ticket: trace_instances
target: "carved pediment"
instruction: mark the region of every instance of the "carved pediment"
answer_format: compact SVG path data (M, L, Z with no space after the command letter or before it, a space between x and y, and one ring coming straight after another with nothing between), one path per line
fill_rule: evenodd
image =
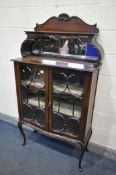
M48 32L53 33L51 32L62 33L80 33L85 34L83 33L88 34L97 34L99 31L97 27L96 28L96 24L92 25L90 25L86 23L81 19L80 18L75 16L69 17L69 15L65 14L61 14L57 17L55 17L55 16L48 19L45 23L41 24L36 24L36 26L34 30L36 31L43 32Z

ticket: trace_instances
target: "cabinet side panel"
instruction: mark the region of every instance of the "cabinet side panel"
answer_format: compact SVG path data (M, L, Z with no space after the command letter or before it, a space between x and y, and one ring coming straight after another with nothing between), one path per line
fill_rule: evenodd
M20 68L19 63L14 62L15 77L16 85L17 98L18 106L19 119L22 120L22 103L21 94L20 81L21 83L20 76Z
M94 104L95 100L96 90L97 85L98 73L98 69L97 71L93 73L92 78L91 87L91 91L89 101L89 105L87 117L86 127L85 136L86 137L88 133L91 128L92 121L93 115Z
M91 89L92 75L92 73L90 72L84 72L84 85L83 96L83 100L82 109L80 123L80 139L83 141L85 138L85 134L87 121L87 117L89 105L89 101Z

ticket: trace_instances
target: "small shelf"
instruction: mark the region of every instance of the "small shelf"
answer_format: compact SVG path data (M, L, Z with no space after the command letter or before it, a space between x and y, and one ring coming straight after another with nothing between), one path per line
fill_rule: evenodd
M53 92L59 94L64 93L71 94L75 96L82 96L83 92L83 87L79 85L76 87L72 85L68 85L68 89L66 84L60 84L58 85L53 85Z
M53 97L55 97L57 99L62 99L66 100L70 102L74 102L77 103L82 104L83 97L82 96L74 95L69 93L63 92L64 93L56 94L58 93L53 93Z
M43 109L45 108L45 97L43 96L38 97L36 94L32 94L28 96L28 99L24 99L23 101L28 103L26 104L30 104L28 105L35 107L39 107Z
M44 88L45 84L44 81L41 81L35 82L31 80L30 81L28 80L21 80L21 84L26 86L38 88L39 89Z
M73 118L73 116L68 114L69 113L58 112L58 113L65 117L66 118ZM78 119L80 119L81 115L81 112L80 111L76 112L78 113L78 117L77 115L75 116L74 117ZM56 110L52 111L55 112L57 112Z
M71 117L75 117L80 118L81 114L81 105L77 104L69 103L68 102L63 100L59 100L55 98L53 101L53 111L57 112L65 116Z

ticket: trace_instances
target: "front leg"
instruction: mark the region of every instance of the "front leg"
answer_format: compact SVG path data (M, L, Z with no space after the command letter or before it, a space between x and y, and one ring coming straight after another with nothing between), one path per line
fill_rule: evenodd
M88 139L86 143L86 151L88 152L89 151L88 146L88 144L92 134L92 131L91 131Z
M22 145L26 145L27 142L25 133L24 132L22 125L22 124L19 120L18 125L19 130L23 137L23 141L24 140Z
M84 155L86 148L87 147L83 144L80 144L81 148L81 152L78 165L79 171L82 172L82 166L81 165L82 159Z

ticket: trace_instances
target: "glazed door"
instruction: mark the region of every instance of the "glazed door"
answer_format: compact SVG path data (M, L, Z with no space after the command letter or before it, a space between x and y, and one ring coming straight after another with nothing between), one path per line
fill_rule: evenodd
M74 138L78 138L80 131L80 121L82 108L83 94L83 72L72 70L59 69L55 69L51 72L52 78L52 87L51 92L52 90L51 97L52 104L51 119L51 126L50 128L51 132L56 133L60 135L63 135Z
M47 108L47 104L48 98L47 93L48 95L47 88L47 78L46 76L48 75L47 68L45 70L45 68L33 65L26 64L22 64L20 67L20 71L21 75L20 74L21 80L21 86L22 104L22 115L24 120L26 120L26 121L36 125L41 128L43 128L47 130L48 126L47 127L48 120L47 113L48 115Z

